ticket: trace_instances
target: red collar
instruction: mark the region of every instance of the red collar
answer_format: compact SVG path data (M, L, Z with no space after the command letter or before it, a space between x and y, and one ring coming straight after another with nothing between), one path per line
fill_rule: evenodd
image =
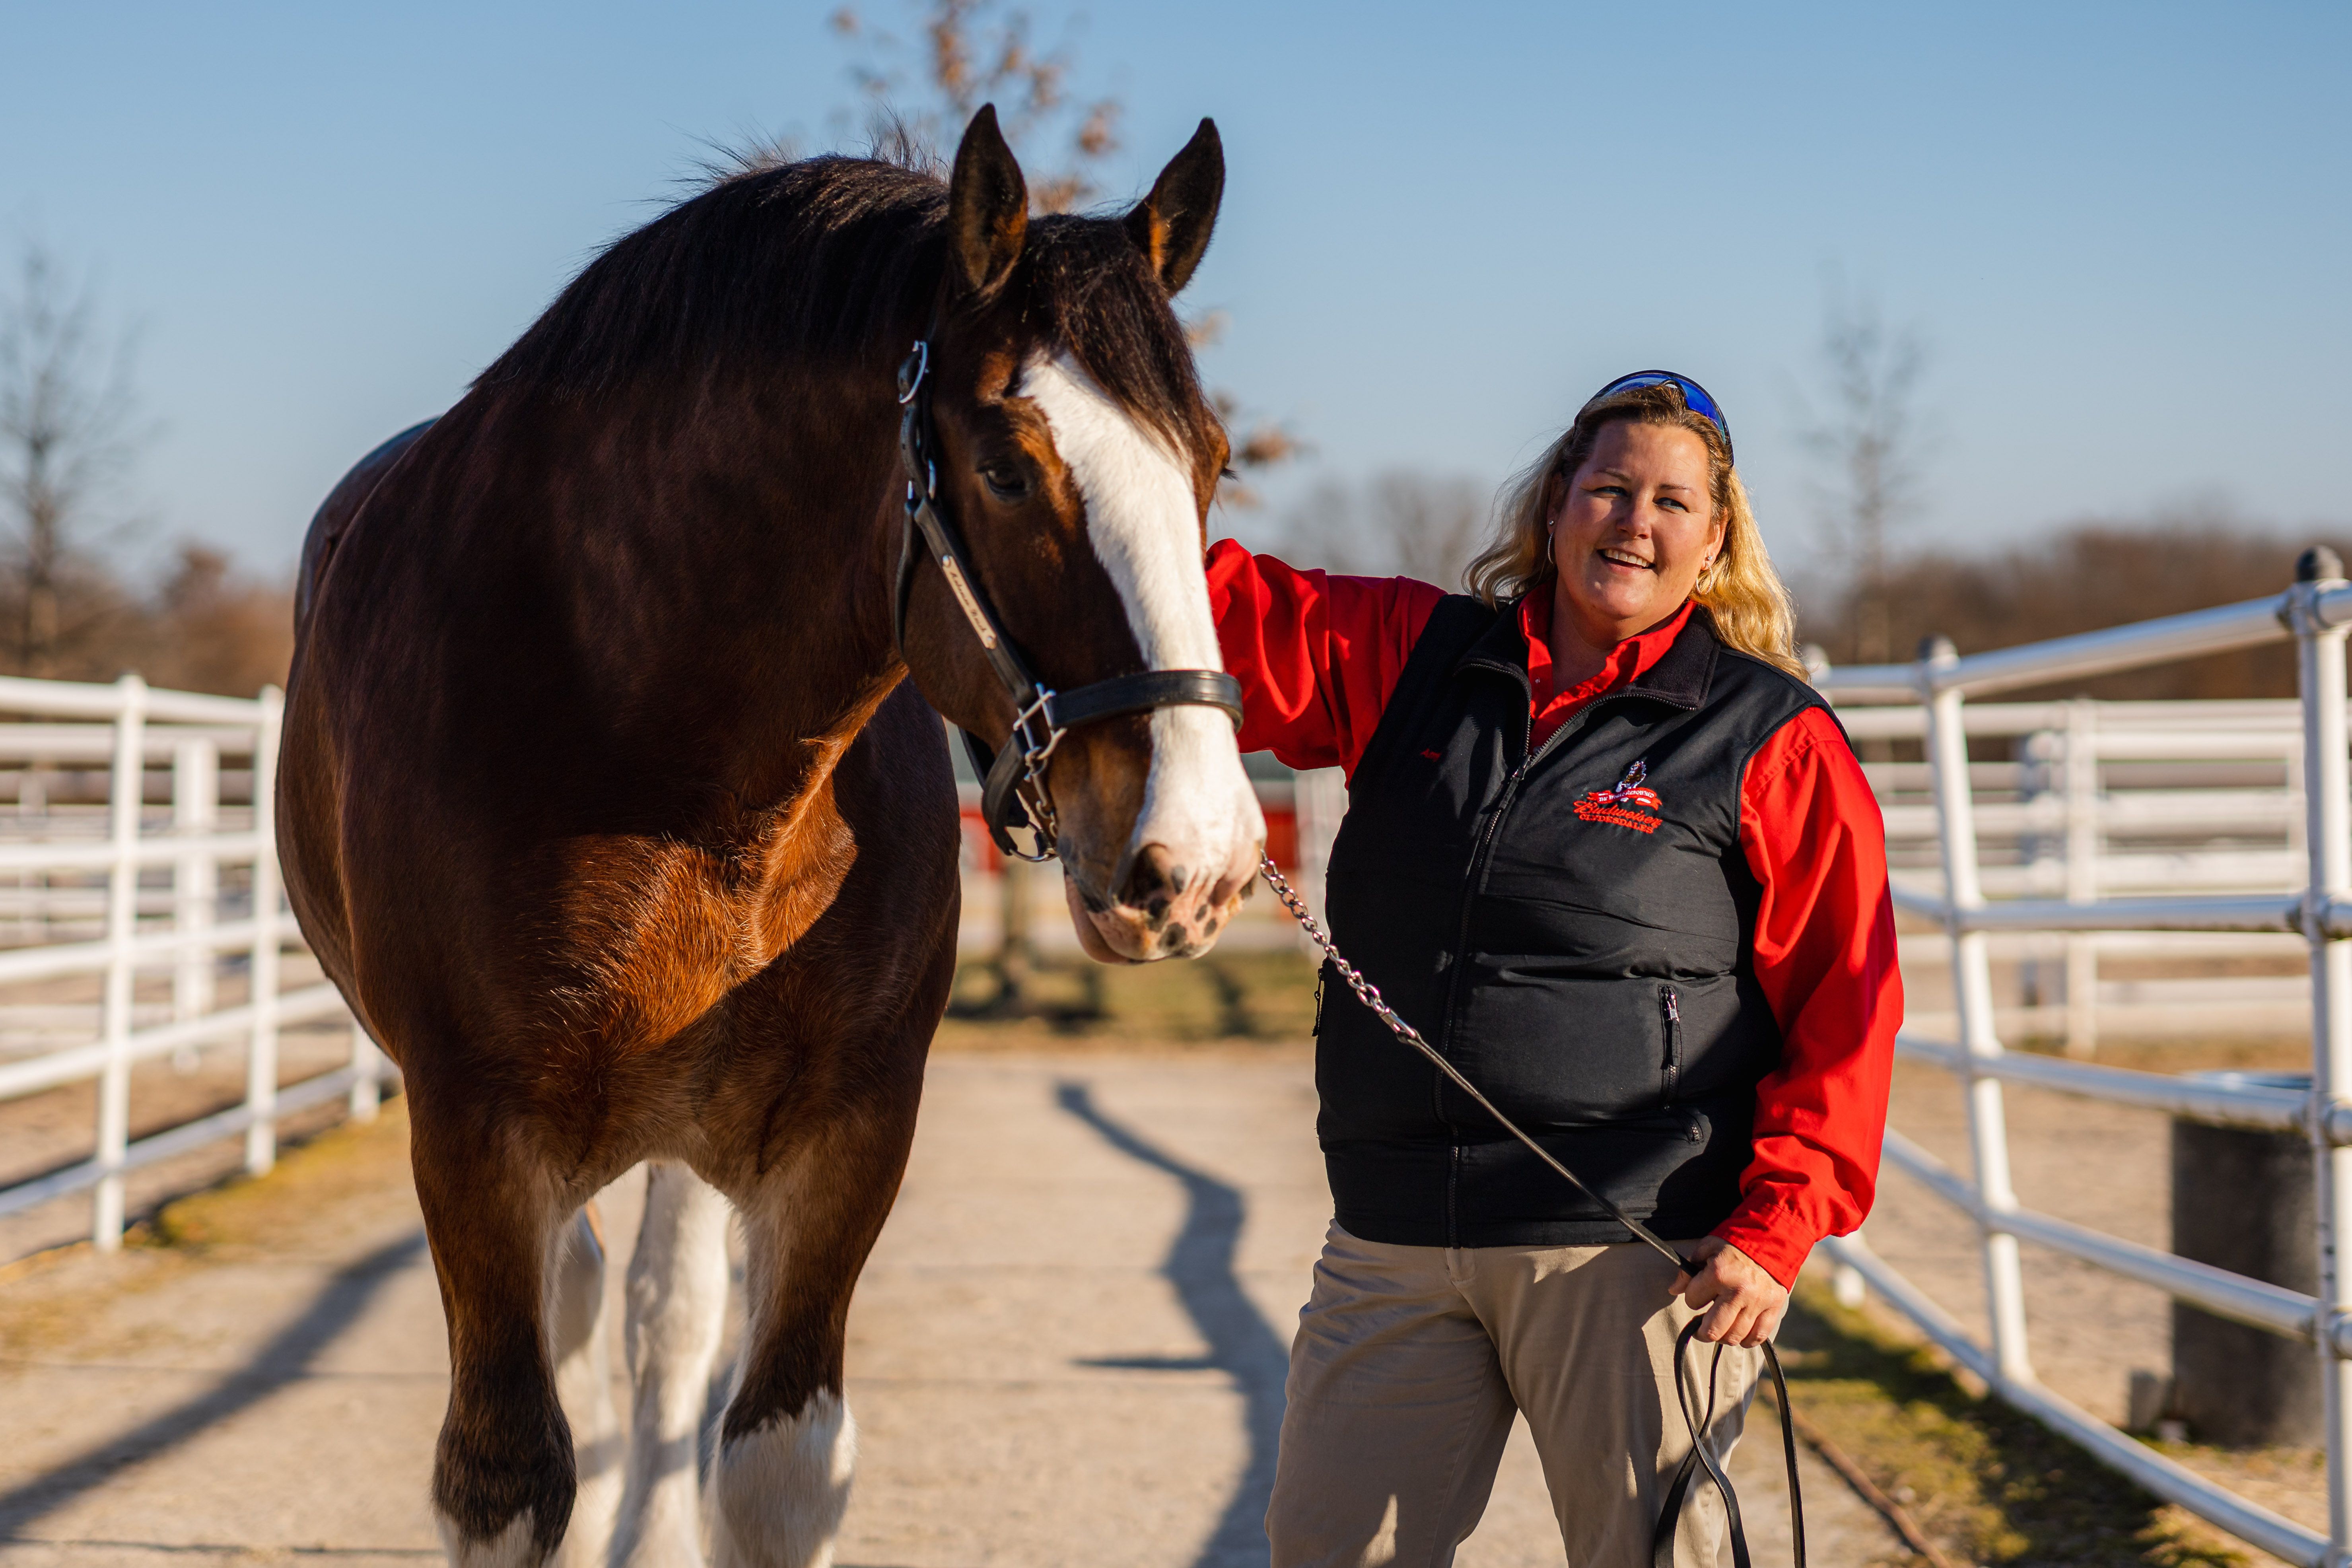
M1668 619L1616 645L1601 670L1566 691L1554 691L1554 661L1549 640L1551 598L1549 583L1520 599L1519 625L1526 640L1532 710L1538 744L1563 721L1597 697L1632 680L1652 668L1679 637L1690 617L1692 604L1689 600Z

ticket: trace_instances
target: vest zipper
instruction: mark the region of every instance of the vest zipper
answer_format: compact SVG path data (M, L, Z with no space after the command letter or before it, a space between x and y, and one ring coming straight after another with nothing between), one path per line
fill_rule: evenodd
M1664 1047L1663 1066L1664 1103L1671 1107L1676 1095L1682 1052L1682 1030L1677 994L1673 986L1661 984L1658 988L1662 1014Z
M1561 727L1537 752L1528 752L1532 740L1532 711L1527 713L1523 722L1523 762L1507 779L1488 821L1475 846L1463 897L1455 948L1449 963L1450 975L1440 1049L1450 1047L1452 1024L1458 1010L1465 965L1461 962L1466 948L1475 901L1486 864L1519 784L1535 766L1603 704L1598 700ZM1457 1179L1463 1155L1459 1127L1444 1113L1445 1079L1432 1068L1433 1110L1439 1121L1454 1134L1446 1203L1446 1246L1459 1247Z

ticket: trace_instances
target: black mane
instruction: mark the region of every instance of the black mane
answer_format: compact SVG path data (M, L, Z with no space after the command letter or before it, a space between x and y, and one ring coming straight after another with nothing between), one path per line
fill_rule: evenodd
M890 162L828 155L730 174L611 246L574 279L545 312L477 382L485 388L534 388L565 397L592 396L646 376L781 358L863 363L887 377L928 315L946 264L947 185L933 174ZM1051 216L1031 220L1023 256L1002 300L1046 349L1066 348L1120 404L1174 438L1190 437L1202 407L1190 348L1150 268L1116 219Z

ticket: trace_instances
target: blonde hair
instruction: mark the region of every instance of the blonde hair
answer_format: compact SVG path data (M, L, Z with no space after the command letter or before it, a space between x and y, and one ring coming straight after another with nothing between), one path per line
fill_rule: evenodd
M1725 522L1722 550L1695 587L1693 598L1710 613L1717 636L1725 645L1804 680L1808 676L1795 651L1793 599L1771 563L1725 437L1712 421L1685 406L1679 389L1669 383L1633 389L1587 406L1539 459L1511 480L1498 500L1496 538L1465 571L1465 588L1491 607L1551 583L1556 574L1547 548L1557 485L1570 480L1590 457L1602 427L1620 421L1687 428L1702 439L1709 455L1710 493L1714 514Z

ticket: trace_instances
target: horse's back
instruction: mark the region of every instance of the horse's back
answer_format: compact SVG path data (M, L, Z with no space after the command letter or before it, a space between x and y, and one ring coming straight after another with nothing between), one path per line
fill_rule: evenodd
M427 418L384 441L352 467L321 503L307 531L300 555L297 580L295 615L298 640L308 620L319 581L331 563L336 544L361 508L395 462L437 421Z

